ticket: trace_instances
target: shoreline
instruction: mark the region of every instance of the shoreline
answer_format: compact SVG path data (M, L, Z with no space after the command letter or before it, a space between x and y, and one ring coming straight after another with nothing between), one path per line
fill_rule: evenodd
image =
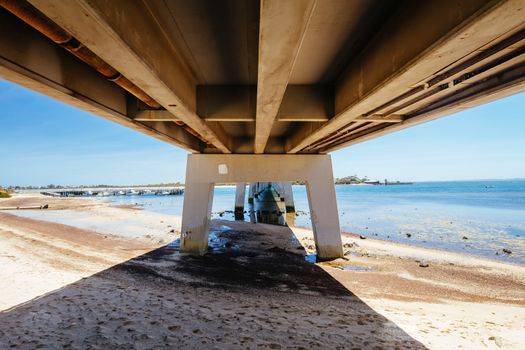
M222 327L219 337L234 348L255 347L260 338L267 344L304 344L309 348L335 347L348 339L362 348L373 348L381 338L392 346L400 341L408 341L403 347L421 348L418 344L428 348L440 349L446 347L520 349L525 331L525 267L451 252L370 238L360 239L358 235L343 234L346 257L327 262L307 263L304 256L313 252L313 233L309 229L219 220L213 220L210 233L210 253L199 259L178 253L179 224L172 215L153 214L127 207L114 207L105 202L62 198L54 200L46 215L62 218L62 223L28 218L0 211L0 280L4 281L0 301L0 345L8 348L7 335L28 330L28 335L20 334L21 339L37 338L49 347L57 347L57 343L44 343L70 337L77 333L99 328L105 337L90 338L93 346L112 347L131 339L129 333L110 330L129 321L133 329L148 329L148 337L137 341L147 347L161 335L161 328L149 329L149 320L140 315L162 315L175 322L159 305L173 303L174 310L203 310L201 316L214 321L200 324L200 334L188 329L197 319L194 313L175 315L186 320L174 331L164 330L173 343L196 347ZM97 326L93 313L103 315L108 302L119 310L117 305L130 304L135 313L117 316L105 326ZM78 309L87 324L83 328L70 331L54 321L67 319L71 308ZM236 314L240 323L230 324L216 313ZM267 322L269 331L257 331L249 326L253 322ZM41 199L30 196L12 199L36 204ZM295 326L298 339L289 340L285 331ZM236 345L239 331L247 336L246 343ZM143 301L152 296L163 295L164 302ZM214 304L214 313L205 312L201 305ZM34 319L29 316L49 312L52 317ZM51 337L40 337L37 329L42 326ZM329 326L333 334L322 333L322 325ZM338 305L331 316L323 313ZM262 278L264 285L249 286ZM253 300L257 294L264 302ZM242 331L230 327L242 325ZM386 332L380 324L389 324ZM422 260L429 266L419 267ZM279 310L268 305L281 305Z
M86 225L82 219L83 215L82 208L95 209L101 207L111 209L102 209L102 212L107 212L113 210L110 208L128 210L141 212L141 215L148 217L148 223L157 219L168 222L168 231L174 227L179 232L182 219L181 215L166 215L144 209L142 204L138 203L130 204L119 204L115 205L113 200L107 198L87 197L76 197L54 198L43 196L38 193L26 193L21 195L17 193L14 197L9 199L19 205L25 203L32 205L40 205L52 202L51 208L43 211L39 210L19 211L14 210L2 211L23 217L34 218L40 220L50 220L55 222L73 226L80 225L81 228L98 230L108 233L102 227L107 226L112 224L104 221L97 225ZM525 263L518 261L506 261L494 257L478 254L429 245L407 242L399 241L394 238L388 239L372 236L374 235L364 235L342 230L341 233L343 237L347 236L354 242L375 241L380 242L385 245L393 245L431 252L435 254L444 254L451 256L463 257L468 260L476 260L498 263L505 265L511 265L521 267L525 267ZM51 212L58 210L74 210L76 213L68 216L61 214L48 218L41 217L46 215L46 211ZM298 225L289 227L311 231L310 227ZM311 250L307 250L309 254L316 253ZM135 215L124 220L132 220ZM135 222L133 225L141 224L141 222ZM362 235L366 239L359 239ZM213 220L222 220L220 217ZM456 261L461 258L455 258ZM98 215L106 215L102 213Z

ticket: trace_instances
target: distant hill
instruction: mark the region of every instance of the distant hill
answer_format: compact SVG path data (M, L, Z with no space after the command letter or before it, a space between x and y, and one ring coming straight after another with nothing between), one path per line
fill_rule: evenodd
M370 180L366 177L360 178L356 175L352 175L354 176L349 176L341 178L336 178L335 180L335 184L360 184L364 183Z

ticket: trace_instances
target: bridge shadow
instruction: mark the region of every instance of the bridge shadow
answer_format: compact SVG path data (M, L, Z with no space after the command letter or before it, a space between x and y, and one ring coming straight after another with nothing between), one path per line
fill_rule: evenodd
M212 227L209 253L202 257L180 254L178 240L160 248L0 313L0 348L34 349L39 348L89 348L112 349L191 348L243 349L247 348L346 349L424 349L423 345L415 340L394 323L375 311L317 265L306 262L300 247L273 246L264 229L248 224L242 231L219 223Z

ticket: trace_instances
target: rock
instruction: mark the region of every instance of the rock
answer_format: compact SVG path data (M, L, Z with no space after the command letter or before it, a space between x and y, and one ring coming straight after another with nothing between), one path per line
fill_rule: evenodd
M512 254L512 253L513 252L508 249L505 248L501 250L503 251L503 252L509 255Z
M492 336L487 339L494 341L495 343L498 347L502 347L504 345L503 342L503 338L496 336Z
M359 238L362 239L366 239L366 237L362 235L360 235Z
M423 262L423 261L419 263L419 267L423 267L424 268L429 267L429 264L427 262Z
M343 246L343 248L352 248L353 246L353 244L351 243L345 243Z
M467 236L463 236L462 239L464 240L468 240L468 237Z

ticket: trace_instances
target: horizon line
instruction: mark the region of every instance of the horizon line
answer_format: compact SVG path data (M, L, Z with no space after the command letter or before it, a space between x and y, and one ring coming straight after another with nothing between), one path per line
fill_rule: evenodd
M185 183L180 181L176 181L163 183L165 182L150 184L117 184L119 185L111 184L106 184L74 185L70 184L66 185L57 184L39 185L4 185L5 188L14 188L18 187L23 188L31 187L36 188L48 188L52 185L56 187L61 187L65 188L70 187L81 187L85 188L106 187L142 187L140 186L149 187L153 187L161 185L173 185L177 184L181 185L185 185ZM464 182L487 181L525 181L525 177L520 177L518 178L489 178L471 179L467 179L457 180L459 179L445 180L392 180L392 182L400 181L401 182L426 183L431 182ZM371 181L381 181L379 180L368 180ZM338 185L344 185L342 184L335 184ZM216 184L222 184L221 182Z

